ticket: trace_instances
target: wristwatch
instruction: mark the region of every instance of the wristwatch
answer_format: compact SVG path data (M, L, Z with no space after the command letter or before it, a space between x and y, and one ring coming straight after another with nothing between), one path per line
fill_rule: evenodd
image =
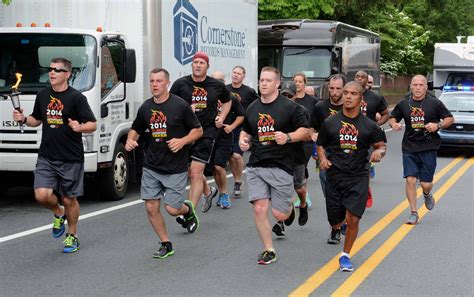
M439 131L442 127L442 123L440 121L438 124L438 129Z
M286 143L290 143L292 140L289 134L290 133L285 134L287 135L287 139Z

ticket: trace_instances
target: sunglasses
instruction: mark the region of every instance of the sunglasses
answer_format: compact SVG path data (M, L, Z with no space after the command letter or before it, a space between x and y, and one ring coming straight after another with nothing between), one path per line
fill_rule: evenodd
M59 68L55 68L49 67L48 70L49 72L54 71L55 73L68 72L68 70L63 69Z

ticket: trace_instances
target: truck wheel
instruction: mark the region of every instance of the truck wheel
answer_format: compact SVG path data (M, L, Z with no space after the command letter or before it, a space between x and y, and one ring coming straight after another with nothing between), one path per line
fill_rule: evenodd
M117 143L114 154L114 157L112 161L112 166L100 174L102 175L100 189L101 187L101 195L102 199L111 201L115 201L123 199L127 190L129 178L129 164L128 155L123 144L121 143Z

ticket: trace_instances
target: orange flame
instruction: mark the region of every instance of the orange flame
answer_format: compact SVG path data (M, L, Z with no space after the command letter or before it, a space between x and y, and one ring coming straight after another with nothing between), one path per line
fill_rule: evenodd
M274 120L271 116L267 114L263 114L259 113L259 117L260 119L257 124L259 126L273 126L274 124Z
M422 109L421 108L413 107L412 106L411 115L412 116L416 117L417 116L419 117L424 116L424 113Z
M12 89L16 91L17 90L19 85L21 81L22 75L21 73L15 73L15 74L17 81L15 85L11 87L13 88Z
M203 97L207 96L207 92L204 88L200 87L198 87L194 86L194 90L193 91L192 96L199 96Z
M150 122L157 123L166 123L167 118L166 117L161 111L155 110L152 109L152 116Z
M359 132L357 129L353 124L342 121L341 120L342 126L342 127L340 130L340 134L345 135L351 135L356 136L360 133Z
M61 110L63 109L63 105L60 100L51 96L50 95L51 100L47 107L52 110Z

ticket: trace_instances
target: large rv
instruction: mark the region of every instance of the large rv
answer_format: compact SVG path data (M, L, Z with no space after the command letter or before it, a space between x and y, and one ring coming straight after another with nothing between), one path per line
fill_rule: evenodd
M380 36L373 32L336 21L310 20L271 20L269 21L260 21L258 29L258 47L259 55L258 60L259 70L265 66L273 66L279 69L283 80L290 80L295 73L300 72L305 73L308 79L308 85L314 86L321 97L321 87L330 75L338 73L346 75L350 81L354 79L356 71L363 70L374 77L374 87L378 89L380 78L379 74L380 62Z

